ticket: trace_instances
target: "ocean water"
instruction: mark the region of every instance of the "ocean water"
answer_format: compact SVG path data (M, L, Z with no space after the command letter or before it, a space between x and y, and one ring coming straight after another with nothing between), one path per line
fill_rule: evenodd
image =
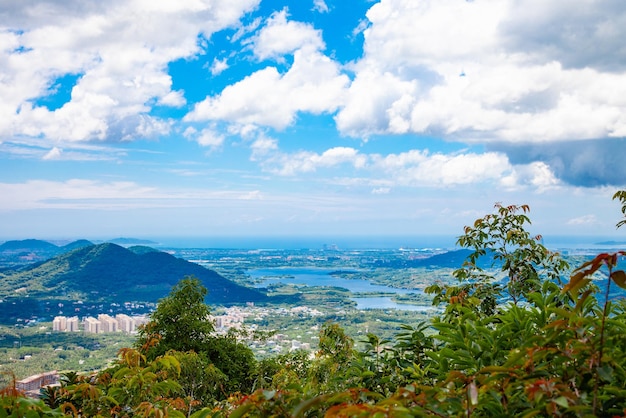
M150 238L161 246L172 248L201 248L224 249L283 249L287 250L306 249L338 249L342 250L357 249L375 249L426 248L451 249L455 248L456 236L427 236L409 237L385 236L333 237L303 237L299 236L263 237L172 237Z
M174 248L248 249L282 249L286 250L307 249L337 249L341 250L360 249L436 249L449 250L458 249L456 243L458 236L438 236L385 236L315 237L288 236L268 237L255 236L251 237L232 236L228 237L165 237L151 238L159 247ZM578 250L582 249L595 251L626 250L626 232L620 236L570 236L544 235L542 241L545 246L554 250Z

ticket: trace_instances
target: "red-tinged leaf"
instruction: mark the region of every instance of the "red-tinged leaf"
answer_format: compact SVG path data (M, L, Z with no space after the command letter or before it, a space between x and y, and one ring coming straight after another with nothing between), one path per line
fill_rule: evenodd
M572 275L571 275L569 283L564 286L563 291L568 291L574 286L578 283L586 276L585 272L581 271L580 271L576 273Z
M611 279L620 287L624 289L626 289L626 273L622 270L618 270L611 273Z
M571 281L563 287L563 292L569 292L576 297L579 293L580 289L587 285L592 280L586 277L582 274L577 274L571 277Z
M576 311L580 311L582 308L582 306L587 298L592 292L592 291L590 288L583 293L576 304L575 309Z
M545 328L568 328L568 321L564 320L555 320L546 325Z
M588 266L592 264L592 261L588 261L583 263L574 271L581 271Z

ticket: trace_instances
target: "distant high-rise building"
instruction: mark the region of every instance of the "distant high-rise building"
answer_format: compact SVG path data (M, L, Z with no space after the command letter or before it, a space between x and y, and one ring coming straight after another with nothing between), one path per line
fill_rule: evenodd
M88 317L84 319L84 331L88 333L100 333L101 331L101 325L99 320L95 318L92 317Z
M58 316L54 318L53 323L53 331L61 332L62 331L66 331L67 329L67 318L63 316Z
M129 316L125 314L117 314L115 318L117 321L118 326L118 330L119 330L126 333L130 333L134 331L135 331L135 323L133 319Z
M116 319L106 314L99 314L98 316L98 320L100 323L101 328L100 331L103 332L117 332L118 330L118 323Z
M74 316L74 317L67 318L67 331L71 332L75 332L79 331L79 321L78 317Z

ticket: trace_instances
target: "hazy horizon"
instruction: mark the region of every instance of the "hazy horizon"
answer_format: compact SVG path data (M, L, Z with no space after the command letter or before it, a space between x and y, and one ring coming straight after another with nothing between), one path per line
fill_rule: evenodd
M115 237L79 237L71 238L50 237L46 238L28 237L0 238L0 245L6 242L30 239L37 239L59 245L64 245L80 239L86 239L95 243L99 243L123 239L152 242L147 244L161 249L174 248L239 249L245 250L274 249L296 250L301 249L326 249L331 250L335 247L340 250L363 249L452 249L457 248L456 243L458 236L445 235L425 236L388 236L268 236L188 237L123 236ZM614 248L615 244L600 244L604 242L626 243L626 236L589 235L585 236L577 235L543 235L543 244L549 248L556 249L607 249Z

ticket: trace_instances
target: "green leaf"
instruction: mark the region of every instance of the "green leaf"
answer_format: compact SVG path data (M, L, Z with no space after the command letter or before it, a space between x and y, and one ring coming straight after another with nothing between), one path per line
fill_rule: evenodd
M321 395L310 399L306 400L297 405L293 412L293 416L298 417L304 415L308 410L324 401L329 395Z
M598 374L601 379L607 382L611 382L613 379L613 368L607 365L599 367L596 370Z
M200 410L192 414L190 418L206 418L211 417L213 416L213 412L212 408L207 407ZM234 415L230 415L231 417Z
M250 403L247 403L242 405L233 411L229 416L229 418L241 418L245 416L252 409L254 405Z
M567 408L569 405L567 398L565 396L561 396L553 400L553 402L560 406L564 408Z

